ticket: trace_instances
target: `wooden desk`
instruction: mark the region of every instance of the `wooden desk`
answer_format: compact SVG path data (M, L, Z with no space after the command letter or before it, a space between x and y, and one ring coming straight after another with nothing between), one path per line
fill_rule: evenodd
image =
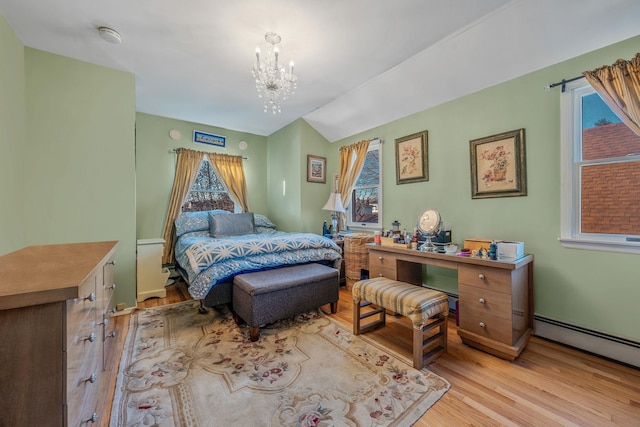
M458 270L459 317L460 323L458 334L465 344L509 360L514 360L525 348L533 332L534 319L533 296L533 255L527 255L512 262L487 260L477 258L427 252L388 246L366 244L369 254L369 263L370 277L384 276L388 278L422 286L422 265L429 265Z

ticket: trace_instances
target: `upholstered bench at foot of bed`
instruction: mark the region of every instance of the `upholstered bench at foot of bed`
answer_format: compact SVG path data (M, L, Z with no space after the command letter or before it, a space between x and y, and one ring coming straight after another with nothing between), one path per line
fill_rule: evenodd
M232 297L232 307L235 313L249 325L251 341L256 341L259 336L259 326L267 324L314 309L326 304L331 304L331 312L336 313L339 296L339 274L338 270L319 264L314 263L238 275L234 277Z
M410 318L413 324L413 367L420 369L447 351L447 318L449 310L448 297L443 293L407 283L381 277L376 278L358 281L353 285L352 294L354 302L353 317L353 333L356 335L384 325L386 317L386 309ZM378 319L363 325L362 320L379 314ZM378 307L370 307L371 303Z

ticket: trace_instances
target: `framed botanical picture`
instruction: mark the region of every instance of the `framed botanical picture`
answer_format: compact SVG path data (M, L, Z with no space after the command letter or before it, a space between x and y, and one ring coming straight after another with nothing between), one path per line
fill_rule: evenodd
M396 139L396 170L397 184L403 184L429 180L428 173L428 149L427 130Z
M525 133L523 128L470 141L471 178L472 198L483 198L517 196L527 196L526 177L525 146Z
M326 183L326 158L318 156L311 155L307 155L307 182Z

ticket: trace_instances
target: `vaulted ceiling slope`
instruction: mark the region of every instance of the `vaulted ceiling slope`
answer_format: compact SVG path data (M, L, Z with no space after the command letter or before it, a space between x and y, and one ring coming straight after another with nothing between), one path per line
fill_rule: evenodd
M136 111L263 135L268 135L301 117L331 142L602 47L640 34L640 1L636 0L325 0L192 0L184 3L171 0L106 0L90 1L64 0L0 0L0 12L26 46L133 73L136 79ZM251 72L256 46L264 46L264 34L270 31L281 34L280 52L285 63L295 59L299 90L282 104L282 114L264 113ZM96 30L100 25L114 28L123 36L121 45L105 43Z

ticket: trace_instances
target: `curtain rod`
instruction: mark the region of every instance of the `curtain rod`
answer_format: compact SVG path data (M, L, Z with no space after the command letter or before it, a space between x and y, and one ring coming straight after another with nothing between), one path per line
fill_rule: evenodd
M557 86L562 86L562 92L564 93L566 88L566 84L580 79L584 78L584 74L580 76L574 77L570 79L564 79L559 82L558 82L548 85L543 89L548 90L549 90Z
M174 150L169 150L169 153L174 154L176 154L178 151L178 149L172 149ZM248 157L242 157L243 160L248 160ZM215 153L210 153L213 154L217 154Z
M378 137L373 137L375 138L371 138L370 141L378 140L380 144L383 144L384 140L383 142L382 138ZM338 149L338 151L342 150L343 147L344 149L344 146Z

